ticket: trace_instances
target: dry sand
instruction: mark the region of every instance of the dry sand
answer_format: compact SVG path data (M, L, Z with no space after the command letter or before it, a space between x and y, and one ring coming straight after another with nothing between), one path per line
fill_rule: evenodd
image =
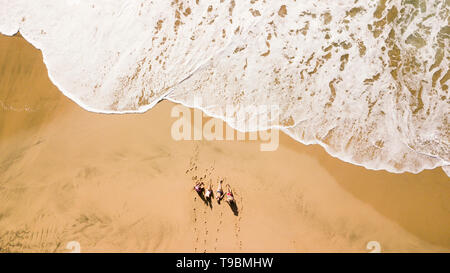
M366 246L369 241L379 241L382 252L450 251L450 180L440 168L416 174L393 174L382 171L372 171L343 162L330 156L319 145L305 146L282 134L280 147L275 152L260 152L259 141L174 141L169 132L175 119L170 117L170 111L174 104L164 101L145 114L109 115L87 112L61 94L49 80L41 53L19 36L11 37L1 36L0 41L0 252L67 252L66 246L69 241L79 241L82 252L179 252L235 252L239 251L274 252L336 251L367 252ZM205 177L206 181L225 178L235 191L239 211L236 216L225 202L219 205L215 201L210 208L192 191L193 177Z

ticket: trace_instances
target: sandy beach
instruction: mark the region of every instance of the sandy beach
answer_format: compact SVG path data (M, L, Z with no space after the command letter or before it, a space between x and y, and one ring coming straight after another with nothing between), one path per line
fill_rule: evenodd
M0 252L68 252L67 242L78 241L82 252L360 252L370 252L366 247L370 241L378 241L382 252L450 252L450 180L440 168L415 174L408 173L398 174L370 170L344 162L329 155L318 145L305 146L280 133L280 145L275 152L260 152L260 141L175 141L171 136L171 126L177 120L170 115L174 102L163 101L145 114L101 114L88 112L63 95L50 81L40 52L18 35L12 37L0 36ZM193 185L200 177L207 182L212 181L215 190L218 179L223 179L234 189L238 211L234 213L225 201L208 207L193 190Z

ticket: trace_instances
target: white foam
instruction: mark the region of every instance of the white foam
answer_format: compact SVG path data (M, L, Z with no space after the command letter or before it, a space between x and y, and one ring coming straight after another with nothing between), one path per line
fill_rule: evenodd
M442 167L443 170L447 175L448 176L450 177L450 166L448 165Z
M108 113L145 112L164 98L202 109L209 115L224 119L234 128L246 131L239 122L223 116L226 106L244 107L250 105L277 105L281 110L281 122L277 123L265 113L256 113L258 120L266 120L270 127L278 127L295 139L306 144L319 143L331 154L343 160L372 169L382 169L394 172L416 172L449 164L448 79L449 40L448 9L445 1L390 1L384 6L382 2L365 0L358 1L330 0L283 1L283 5L276 1L141 1L98 1L0 0L0 32L9 36L19 31L25 38L42 51L50 78L64 94L89 111ZM201 98L201 105L194 104L195 98Z

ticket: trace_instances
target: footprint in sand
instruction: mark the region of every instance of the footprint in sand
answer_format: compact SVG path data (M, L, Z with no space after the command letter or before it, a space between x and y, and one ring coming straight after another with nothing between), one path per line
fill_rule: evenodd
M197 209L195 208L193 208L194 225L194 227L193 233L195 240L194 244L197 244L199 240L199 237L197 225ZM194 199L194 203L195 205L197 199L195 196ZM197 247L194 247L195 251L193 252L197 252Z
M204 244L204 251L206 254L207 239L208 229L206 223L207 225L206 214L207 212L206 205L203 209L203 216L205 220L204 222L205 226L204 225L205 229Z
M223 211L222 213L221 211L219 218L220 219L219 222L217 229L216 228L217 234L215 240L214 252L215 251L217 251L217 247L219 239L219 235L220 229L222 222Z
M243 206L242 205L242 196L240 199L240 203L239 212L240 216L237 219L235 223L235 237L238 243L239 249L240 250L242 250L242 240L240 238L240 224L242 217L242 210Z

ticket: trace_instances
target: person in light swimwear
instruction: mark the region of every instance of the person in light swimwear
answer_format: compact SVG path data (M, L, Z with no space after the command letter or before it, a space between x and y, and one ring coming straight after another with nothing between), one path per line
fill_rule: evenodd
M213 190L212 189L212 183L211 180L208 188L206 191L205 197L208 199L211 199Z
M224 196L224 192L222 186L223 180L220 180L218 185L217 192L216 190L217 194L216 199L219 204L220 202Z
M227 190L226 197L227 197L226 201L230 204L231 204L235 201L233 193L229 184L227 184Z

